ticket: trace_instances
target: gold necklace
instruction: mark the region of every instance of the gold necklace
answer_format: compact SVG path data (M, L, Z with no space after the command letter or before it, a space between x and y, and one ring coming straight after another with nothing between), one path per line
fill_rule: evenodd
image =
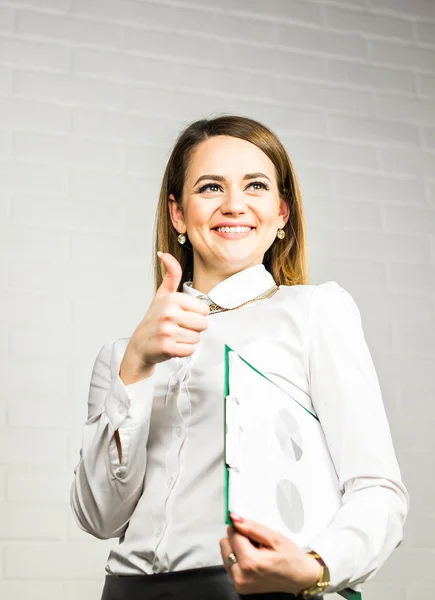
M272 288L250 300L247 301L235 307L231 308L224 308L214 303L209 305L210 315L218 312L225 312L238 309L244 306L259 300L267 299L271 297L278 291L279 287L276 283Z

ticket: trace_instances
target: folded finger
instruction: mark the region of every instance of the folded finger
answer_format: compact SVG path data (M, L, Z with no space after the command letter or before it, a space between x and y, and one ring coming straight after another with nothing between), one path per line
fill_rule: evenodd
M200 333L192 330L181 327L177 327L174 333L174 339L177 343L190 344L195 344L199 343L200 339Z
M240 566L238 562L238 558L232 547L230 542L228 538L224 538L220 540L220 546L223 563L228 573L232 579L239 582L242 576L242 572ZM229 557L232 553L235 556L236 562L230 561Z
M171 357L173 356L181 358L185 358L191 356L194 352L197 344L191 344L181 343L174 342L170 349L169 356Z
M176 292L176 302L183 310L197 313L201 315L206 316L210 313L209 308L205 301L198 298L182 292Z
M178 315L175 322L181 327L192 330L192 331L201 332L207 329L209 322L206 316L191 311L181 310Z
M249 539L241 534L230 528L229 527L228 534L228 538L231 546L233 550L237 557L241 567L243 568L246 563L250 564L257 559L258 555L258 549L253 545Z
M220 544L220 548L222 559L224 564L231 552L233 552L231 544L228 538L222 538L219 543Z

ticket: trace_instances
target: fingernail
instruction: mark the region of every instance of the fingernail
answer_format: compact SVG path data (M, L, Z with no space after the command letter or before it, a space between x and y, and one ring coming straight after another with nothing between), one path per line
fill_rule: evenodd
M158 250L157 255L159 258L163 255L163 252L159 251Z
M230 513L231 520L234 522L238 523L242 523L244 522L243 518L233 513Z

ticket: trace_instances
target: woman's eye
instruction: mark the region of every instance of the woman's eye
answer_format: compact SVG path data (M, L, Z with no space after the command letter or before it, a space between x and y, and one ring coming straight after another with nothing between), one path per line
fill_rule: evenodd
M260 189L269 190L269 188L265 183L258 181L254 182L253 182L247 187L254 186L258 186L254 189L258 190Z
M207 184L200 188L199 193L203 193L207 192L216 193L222 190L221 186L217 184ZM268 185L260 181L256 181L249 184L246 189L250 188L253 186L257 186L253 188L255 191L266 190L270 189Z
M215 184L208 184L199 189L199 193L203 193L207 191L215 192L219 191L220 187L219 185ZM215 188L216 189L211 189L211 188Z

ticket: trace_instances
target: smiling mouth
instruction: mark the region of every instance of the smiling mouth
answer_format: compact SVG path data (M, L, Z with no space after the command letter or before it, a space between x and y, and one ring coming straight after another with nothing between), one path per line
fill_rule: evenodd
M227 233L236 234L247 233L254 229L253 227L245 226L230 226L226 227L218 227L213 229L219 233Z
M256 229L254 227L242 225L237 226L224 226L213 228L212 230L215 234L215 235L223 240L232 241L237 241L245 239L251 236L252 232Z

